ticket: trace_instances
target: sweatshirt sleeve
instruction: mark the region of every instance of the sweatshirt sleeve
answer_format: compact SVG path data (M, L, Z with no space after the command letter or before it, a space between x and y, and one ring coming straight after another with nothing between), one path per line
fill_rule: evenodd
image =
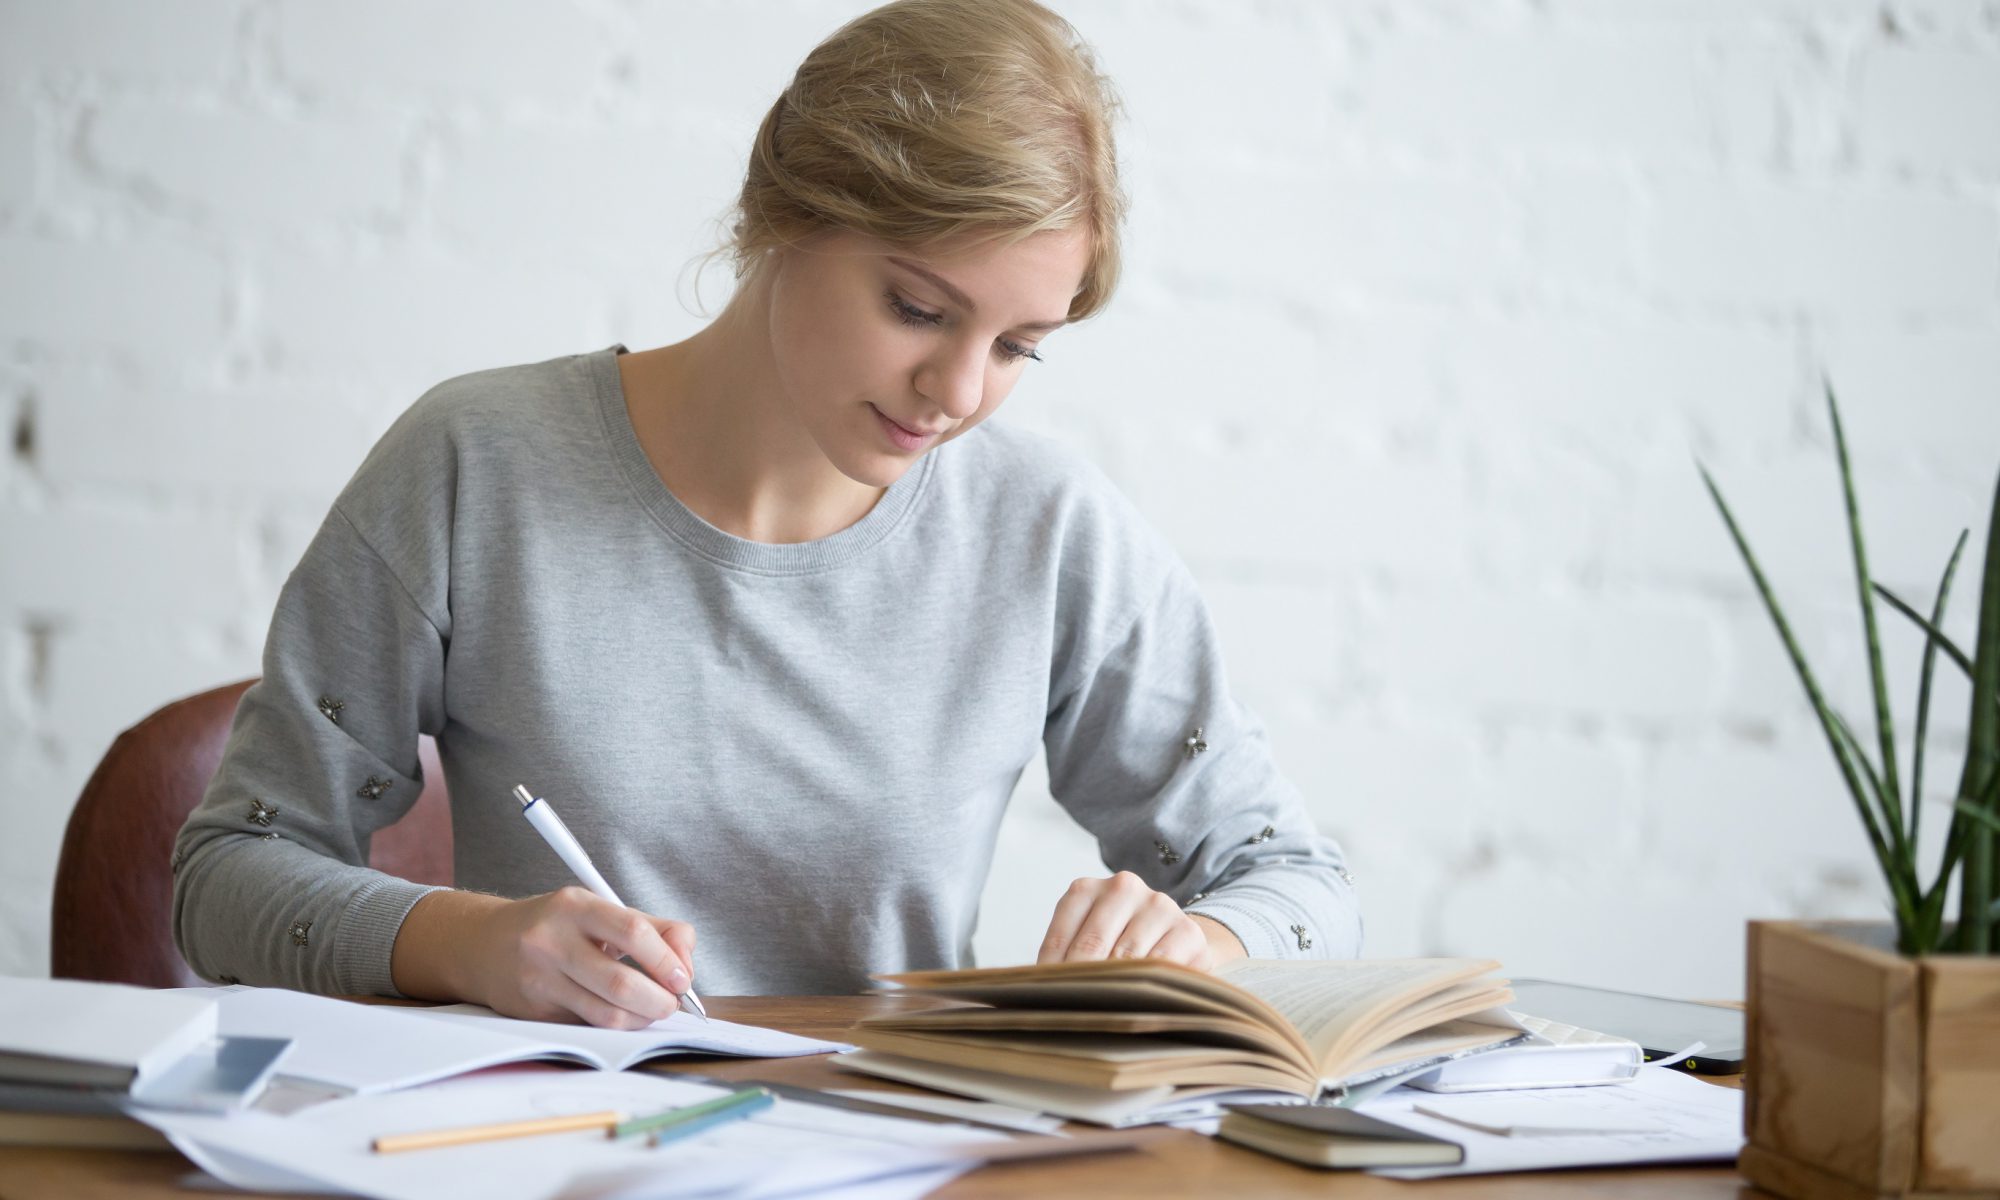
M178 835L173 852L173 925L177 947L202 978L330 994L394 995L389 956L401 923L419 897L439 889L402 880L366 866L372 834L404 816L423 790L417 738L443 728L444 666L449 631L440 577L426 586L391 568L354 517L400 501L406 551L440 528L421 497L396 490L418 479L401 465L412 433L407 423L391 430L327 516L281 591L265 644L262 676L242 696L217 773Z
M1230 695L1214 625L1191 575L1171 550L1159 547L1145 572L1099 560L1088 573L1109 593L1125 592L1137 600L1118 619L1084 618L1063 639L1074 651L1054 675L1044 738L1054 798L1097 838L1105 865L1131 871L1193 913L1212 918L1235 933L1250 956L1261 958L1347 958L1359 955L1362 923L1342 848L1316 828L1296 789L1276 768L1260 720ZM1135 577L1152 581L1126 589L1119 581Z

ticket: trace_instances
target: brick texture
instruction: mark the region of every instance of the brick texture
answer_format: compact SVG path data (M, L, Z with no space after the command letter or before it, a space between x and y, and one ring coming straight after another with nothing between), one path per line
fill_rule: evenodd
M1103 318L1050 338L1003 417L1071 441L1102 464L1188 560L1209 597L1235 683L1322 827L1345 841L1364 897L1370 954L1491 954L1514 972L1697 996L1739 995L1745 919L1884 914L1883 893L1819 732L1694 469L1713 468L1774 578L1830 695L1860 724L1870 709L1821 387L1842 396L1878 574L1923 602L1960 528L1981 532L2000 459L2000 8L1987 0L1366 0L1337 4L1078 0L1063 5L1126 97L1120 154L1134 202L1123 291ZM448 375L625 342L638 349L683 339L727 298L727 269L710 269L697 299L686 262L713 243L757 122L802 55L865 2L617 3L0 0L0 790L30 810L0 852L0 972L46 970L48 883L68 806L115 732L177 696L254 673L276 589L370 443L413 398ZM1061 888L1102 866L1031 763L1001 834L976 946L986 962L1031 959ZM1955 779L1965 690L1940 675L1932 784ZM1884 617L1906 757L1920 643ZM1969 586L1947 626L1969 633Z

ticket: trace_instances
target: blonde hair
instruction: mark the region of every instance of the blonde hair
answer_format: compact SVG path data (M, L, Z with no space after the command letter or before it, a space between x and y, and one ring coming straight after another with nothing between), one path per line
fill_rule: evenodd
M1119 184L1111 125L1122 105L1087 45L1066 20L1033 0L894 0L843 25L809 53L759 126L724 245L700 258L728 255L739 281L761 271L773 252L836 230L859 234L914 253L1014 243L1041 231L1082 229L1088 236L1089 262L1066 316L1081 321L1105 307L1121 273L1120 230L1129 203Z

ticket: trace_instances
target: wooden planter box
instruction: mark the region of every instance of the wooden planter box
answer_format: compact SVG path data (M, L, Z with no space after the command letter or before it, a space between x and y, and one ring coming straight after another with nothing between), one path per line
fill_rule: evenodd
M1748 937L1748 1003L1745 1116L1747 1142L1738 1167L1755 1185L1784 1197L1844 1200L1884 1197L2000 1200L2000 957L1929 956L1911 959L1894 953L1894 931L1885 923L1752 921Z

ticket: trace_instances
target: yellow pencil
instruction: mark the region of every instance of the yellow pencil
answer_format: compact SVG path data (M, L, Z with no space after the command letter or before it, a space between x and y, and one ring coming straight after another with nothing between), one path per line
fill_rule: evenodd
M390 1153L535 1135L594 1129L610 1129L625 1120L625 1114L617 1111L602 1111L591 1113L470 1126L425 1132L384 1136L373 1139L372 1148L376 1153Z

